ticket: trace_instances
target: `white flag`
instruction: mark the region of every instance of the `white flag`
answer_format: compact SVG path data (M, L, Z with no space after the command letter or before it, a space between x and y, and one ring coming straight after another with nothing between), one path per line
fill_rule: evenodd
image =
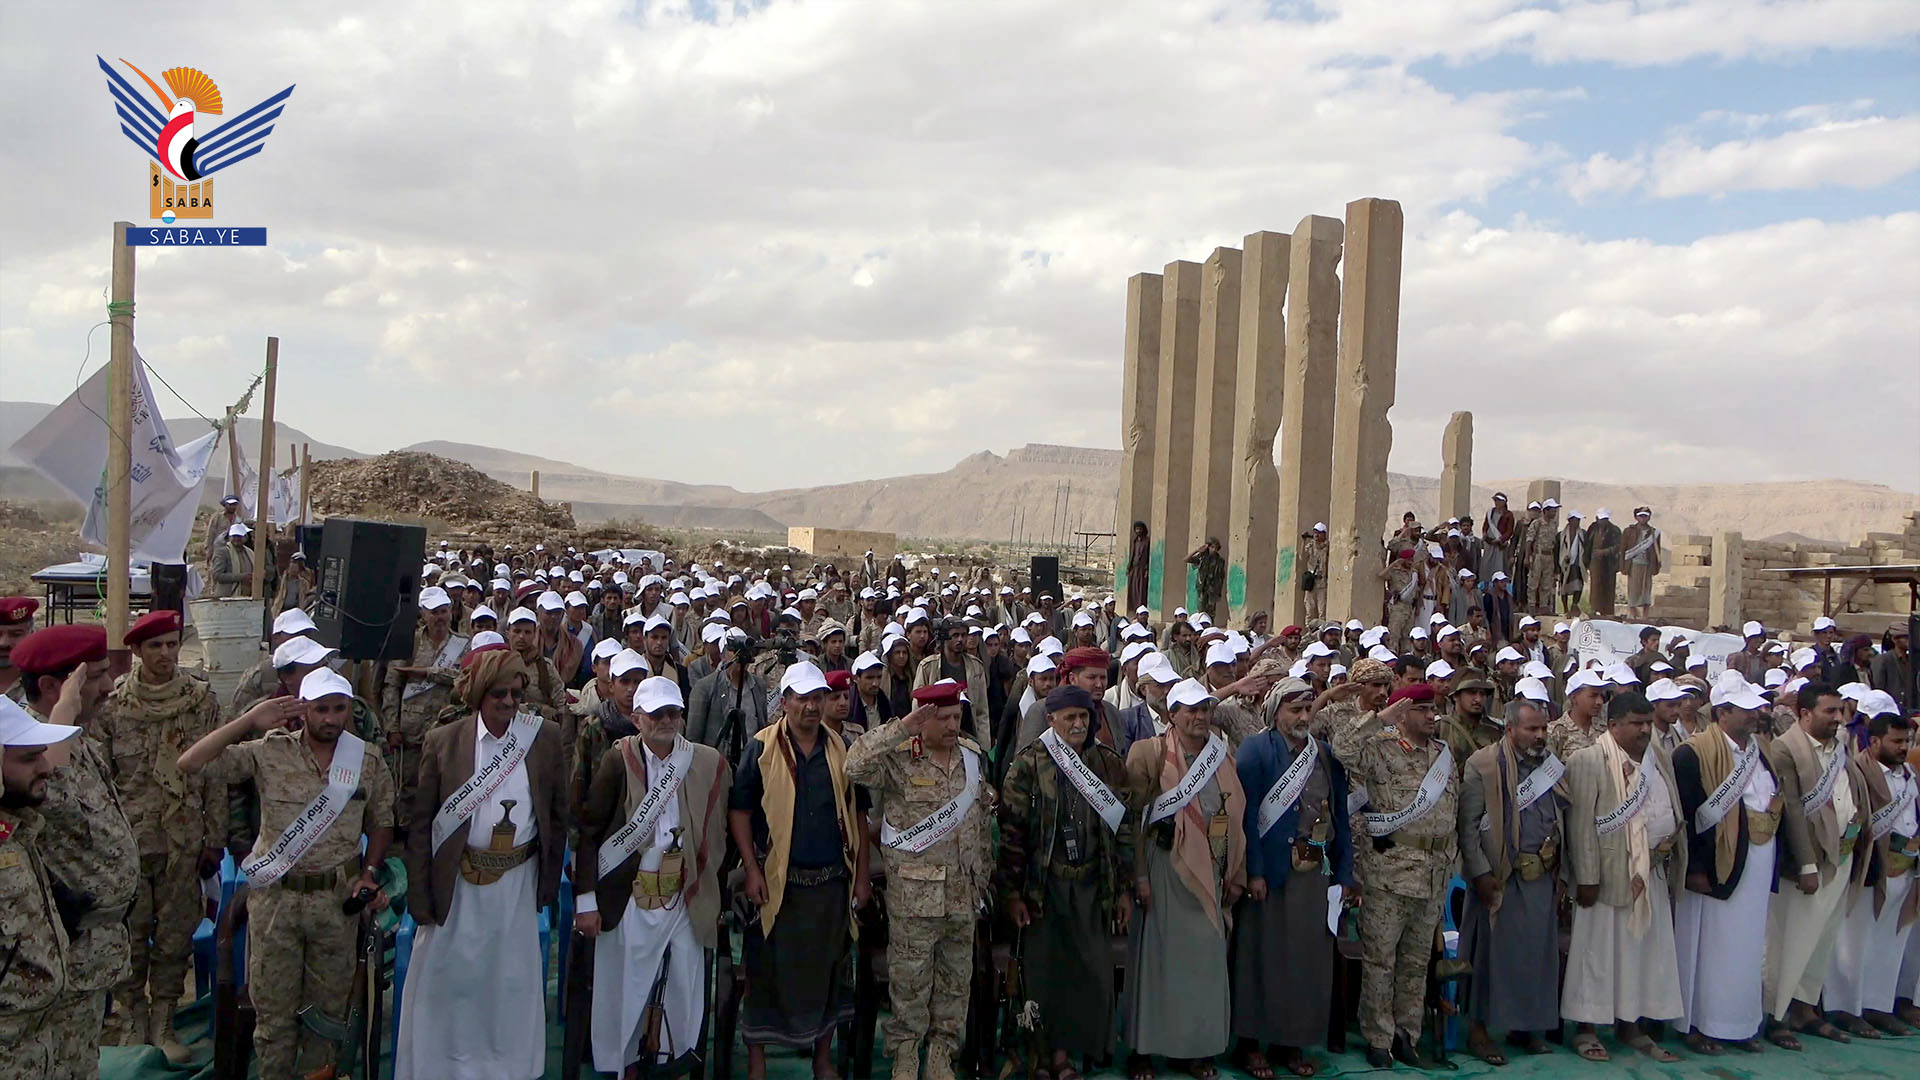
M295 476L299 466L293 466L287 472L271 475L269 481L270 521L276 525L285 525L296 521L299 513L299 490ZM259 479L257 470L247 456L245 447L236 441L229 452L239 460L237 491L236 478L229 473L225 494L236 495L241 501L243 516L257 520L256 509Z
M193 531L199 493L217 438L217 432L176 448L165 422L156 409L144 365L136 349L134 358L132 418L130 445L130 522L131 558L179 563ZM12 452L89 508L80 533L85 540L104 546L106 537L105 472L108 444L107 431L109 366L103 366L14 445Z

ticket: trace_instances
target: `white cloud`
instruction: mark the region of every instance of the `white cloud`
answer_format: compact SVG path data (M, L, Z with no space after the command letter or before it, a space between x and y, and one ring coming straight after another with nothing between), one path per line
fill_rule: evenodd
M1914 305L1889 287L1913 258L1907 219L1793 223L1682 246L1594 242L1487 210L1503 185L1553 179L1562 158L1520 134L1542 92L1448 94L1407 70L1411 60L1511 54L1636 64L1884 43L1905 33L1917 5L1814 4L1354 3L1263 20L1264 3L741 4L702 22L683 5L395 2L349 10L68 12L2 15L0 90L26 108L0 154L14 207L0 250L0 367L7 397L52 400L69 389L85 326L100 314L108 220L142 212L140 155L118 135L93 54L205 68L235 102L298 86L266 153L224 174L224 222L270 225L273 250L142 254L138 324L143 348L202 409L218 409L258 366L262 336L282 337L281 415L326 440L372 451L432 438L482 442L637 474L765 488L943 468L968 452L1035 441L1114 444L1125 277L1372 194L1403 199L1409 230L1399 412L1413 431L1424 409L1482 408L1482 470L1532 459L1535 433L1577 423L1507 384L1556 356L1607 366L1654 356L1711 389L1805 342L1865 371L1911 357ZM1571 165L1561 183L1586 199L1669 183L1658 151ZM1738 430L1710 439L1694 404L1645 403L1646 422L1697 434L1700 474L1753 461ZM1808 151L1748 173L1832 184L1835 158ZM1898 426L1899 393L1862 398L1823 378L1811 392ZM1828 262L1849 244L1872 251L1883 272L1864 282ZM1629 444L1590 460L1594 477L1632 476L1642 459ZM1673 158L1671 183L1726 176L1710 145L1704 162ZM1821 126L1866 122L1861 108L1784 122L1833 145ZM1581 394L1577 424L1612 422L1625 410ZM1431 472L1427 450L1404 442L1396 468ZM1753 268L1756 247L1795 274ZM1913 484L1917 469L1898 465L1876 476ZM99 25L127 26L124 40L99 40Z
M1663 145L1654 155L1650 167L1652 192L1660 198L1748 190L1802 190L1830 186L1872 189L1920 168L1920 115L1823 122L1775 136L1728 141L1706 147L1678 140Z

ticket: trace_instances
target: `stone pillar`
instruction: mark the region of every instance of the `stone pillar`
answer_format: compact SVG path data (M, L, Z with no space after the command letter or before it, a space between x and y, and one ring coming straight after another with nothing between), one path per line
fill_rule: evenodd
M1471 466L1473 431L1473 419L1470 411L1455 411L1443 432L1442 464L1438 513L1443 517L1460 517L1471 513Z
M1370 624L1381 617L1383 590L1380 574L1389 496L1387 466L1393 436L1388 415L1395 393L1403 223L1402 207L1393 200L1364 198L1346 205L1346 256L1336 390L1332 490L1341 494L1331 506L1328 605L1330 617L1358 618Z
M1123 453L1116 519L1115 593L1123 599L1126 595L1133 522L1148 522L1152 516L1153 470L1157 423L1162 276L1158 274L1140 272L1128 280L1123 369L1123 396L1121 412Z
M1154 446L1152 512L1149 522L1153 557L1148 600L1161 621L1171 618L1174 608L1187 605L1190 569L1184 560L1191 549L1182 546L1190 535L1191 507L1202 266L1189 261L1167 263L1163 273L1160 346L1155 414L1158 422Z
M1279 479L1273 460L1274 440L1281 421L1284 390L1286 329L1284 311L1289 275L1290 236L1262 230L1243 238L1238 337L1238 357L1231 468L1231 523L1227 542L1227 600L1237 624L1255 609L1273 611L1276 556L1275 509L1279 494Z
M1185 551L1197 549L1209 538L1220 538L1226 558L1234 555L1226 546L1231 524L1230 505L1234 459L1234 421L1238 359L1238 342L1242 258L1239 249L1217 247L1202 266L1198 347L1198 369L1195 382L1193 474L1191 484L1192 508ZM1227 621L1227 610L1208 612L1217 622ZM1196 588L1188 607L1199 605Z
M1709 569L1707 626L1709 630L1728 629L1737 634L1744 617L1742 603L1744 542L1740 532L1725 531L1714 534Z
M1550 497L1558 502L1562 500L1561 489L1561 481L1554 479L1536 479L1529 482L1527 490L1526 502L1544 501ZM1561 520L1564 524L1564 515Z
M530 478L530 492L533 497L538 499L540 490L540 474L538 470L532 470Z
M1285 369L1280 432L1278 513L1275 528L1278 546L1275 571L1276 596L1272 620L1275 631L1289 624L1306 625L1305 597L1299 586L1301 535L1328 518L1334 420L1333 393L1341 299L1338 271L1344 228L1340 220L1313 214L1300 220L1290 240Z

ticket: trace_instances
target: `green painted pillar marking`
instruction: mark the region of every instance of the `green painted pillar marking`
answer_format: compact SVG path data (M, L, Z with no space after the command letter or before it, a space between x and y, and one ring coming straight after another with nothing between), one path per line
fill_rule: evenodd
M1158 611L1164 576L1165 543L1157 540L1152 543L1150 551L1148 590L1148 606L1151 611Z
M1293 578L1298 553L1296 545L1282 546L1277 555L1276 564L1276 584L1279 590L1283 591L1291 585Z
M1226 599L1230 610L1240 610L1246 606L1246 573L1244 565L1236 563L1229 566L1226 581Z

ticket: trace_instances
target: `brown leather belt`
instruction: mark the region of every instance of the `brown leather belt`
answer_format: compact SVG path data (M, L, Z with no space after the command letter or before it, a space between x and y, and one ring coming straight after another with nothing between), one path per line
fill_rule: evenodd
M311 893L331 891L339 886L351 876L358 874L359 860L357 855L336 870L304 873L289 873L275 883L276 887L297 893Z
M1422 851L1433 852L1452 849L1454 838L1451 834L1445 834L1418 836L1406 836L1395 832L1392 836L1395 845Z
M508 872L527 862L533 857L538 845L536 840L504 851L485 849L466 848L461 852L460 871L463 878L470 883L481 886L493 884Z

